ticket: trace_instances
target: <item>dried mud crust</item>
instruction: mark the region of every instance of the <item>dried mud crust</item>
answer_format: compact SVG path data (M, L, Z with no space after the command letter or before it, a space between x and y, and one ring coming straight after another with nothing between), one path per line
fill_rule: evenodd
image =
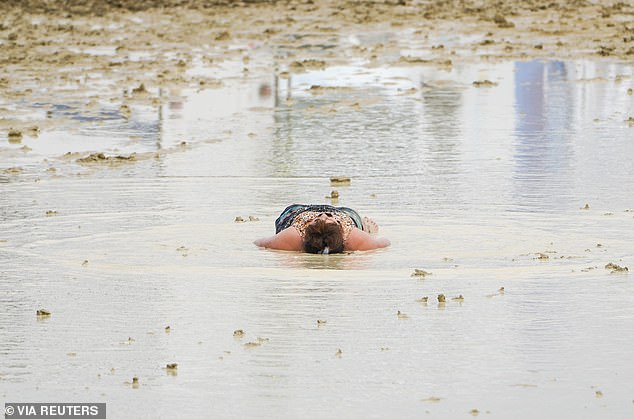
M145 11L171 16L174 10L195 10L205 19L222 17L224 21L221 25L231 32L253 31L265 36L284 32L297 33L297 26L289 23L304 22L303 29L320 29L317 24L334 30L357 24L387 23L393 26L417 26L424 22L466 20L479 22L483 32L498 29L512 30L525 35L546 35L562 38L568 49L578 50L575 38L584 33L598 45L582 45L601 55L632 56L634 52L634 3L621 1L551 0L327 0L270 1L260 0L81 0L4 0L0 5L4 19L0 18L1 39L16 41L39 40L39 31L28 23L30 15L46 13L50 17L71 19L75 16L91 16L117 19L122 14ZM187 20L173 19L170 26L157 25L156 32L165 36L187 38L191 31L182 31L190 26ZM80 26L72 29L81 31ZM26 31L34 29L34 34Z
M289 1L177 0L6 0L0 3L0 65L39 63L49 65L84 63L86 54L71 49L113 43L122 52L145 49L159 45L176 50L215 42L221 46L232 41L264 40L274 45L282 42L292 48L290 40L320 33L331 34L373 29L377 26L394 30L405 27L415 30L423 41L432 34L482 35L462 46L478 57L570 57L591 56L634 61L634 4L624 2L571 0L500 0L448 0L415 1L411 0L362 1L316 0ZM428 45L435 48L438 62L447 63L456 59L451 49L440 45ZM312 57L297 57L296 62L311 62ZM125 60L115 60L111 66L125 65ZM380 51L373 49L370 53L380 60ZM143 20L143 24L131 20L135 14ZM0 79L0 89L8 84ZM405 61L417 58L401 57Z

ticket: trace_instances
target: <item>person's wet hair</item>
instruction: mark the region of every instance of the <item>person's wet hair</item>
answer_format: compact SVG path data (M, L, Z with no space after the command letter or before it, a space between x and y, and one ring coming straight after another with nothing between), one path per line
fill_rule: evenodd
M306 227L303 241L304 249L307 253L340 253L344 251L343 233L339 224L330 222L328 223L323 220L318 218Z

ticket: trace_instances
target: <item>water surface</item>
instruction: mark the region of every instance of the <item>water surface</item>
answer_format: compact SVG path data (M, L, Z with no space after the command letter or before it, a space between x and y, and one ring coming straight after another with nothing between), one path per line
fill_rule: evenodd
M630 66L601 62L525 61L447 67L351 65L293 74L252 71L209 88L149 92L162 100L136 104L127 118L116 105L96 103L89 107L74 95L54 101L15 104L1 97L2 105L22 108L31 118L63 121L37 136L0 144L0 394L5 401L105 401L111 417L405 417L468 417L472 408L489 417L628 417L634 414L634 356L631 350L634 324L634 283L629 273L611 273L606 264L634 267L634 128L626 121L634 114L633 71ZM338 201L376 219L392 248L344 255L315 256L257 249L251 241L273 233L273 219L291 202L324 202L334 188L341 194ZM137 161L114 164L79 164L76 159L94 152L126 156L137 152ZM336 174L352 177L350 186L332 187L328 179ZM424 279L410 277L415 267L433 273ZM235 74L243 64L228 62L223 71ZM39 307L52 311L50 318L35 318ZM165 364L178 363L177 374L166 371ZM234 223L235 216L258 218L244 223ZM435 301L440 292L448 296L445 305ZM486 80L493 84L477 88L472 82ZM232 336L235 329L245 330L242 338ZM138 389L129 383L138 376Z

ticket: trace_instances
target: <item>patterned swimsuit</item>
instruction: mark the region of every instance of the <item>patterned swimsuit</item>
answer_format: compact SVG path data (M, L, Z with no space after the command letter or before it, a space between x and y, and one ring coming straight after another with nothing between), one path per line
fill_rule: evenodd
M291 226L296 228L301 237L304 238L305 229L307 225L322 213L331 213L333 217L342 227L344 241L347 239L350 233L355 227L363 230L362 220L357 212L347 207L336 207L329 205L314 205L294 204L286 208L280 215L275 222L276 232L277 233Z

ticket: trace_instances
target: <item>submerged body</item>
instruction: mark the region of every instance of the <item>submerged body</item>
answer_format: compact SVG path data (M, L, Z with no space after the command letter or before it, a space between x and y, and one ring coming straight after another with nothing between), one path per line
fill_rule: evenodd
M390 246L389 240L371 236L378 232L378 226L367 217L362 219L355 210L345 207L336 207L329 205L315 205L295 204L285 208L275 222L276 234L270 237L256 240L255 244L262 247L280 250L296 251L312 253L339 253L345 251L370 250Z

